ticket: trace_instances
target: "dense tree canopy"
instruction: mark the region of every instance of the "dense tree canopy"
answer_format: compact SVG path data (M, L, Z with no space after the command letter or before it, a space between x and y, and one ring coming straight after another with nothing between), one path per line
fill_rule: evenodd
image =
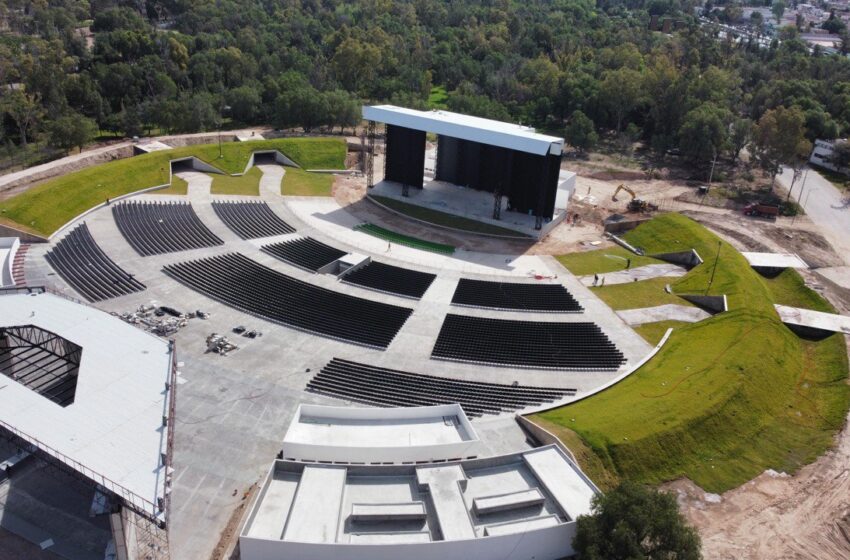
M696 162L718 148L731 158L743 147L731 135L737 118L757 122L769 109L797 107L803 114L806 138L836 138L850 130L850 59L809 51L793 27L783 29L769 49L719 36L717 27L694 19L695 0L452 0L215 0L6 0L1 14L11 31L0 35L0 137L18 148L58 129L52 123L74 113L95 121L100 129L126 135L210 129L226 118L237 124L266 123L309 130L325 126L351 126L362 101L388 101L413 107L444 106L454 110L530 124L561 134L586 128L587 121L571 119L579 110L600 133L637 133L660 154L679 146ZM684 25L671 34L650 31L649 15L678 20ZM438 102L430 97L435 86L446 95ZM711 138L699 139L700 130Z
M627 482L607 494L595 496L593 503L593 514L578 518L577 530L573 545L580 560L697 560L701 558L699 537L695 529L687 525L679 512L676 497Z

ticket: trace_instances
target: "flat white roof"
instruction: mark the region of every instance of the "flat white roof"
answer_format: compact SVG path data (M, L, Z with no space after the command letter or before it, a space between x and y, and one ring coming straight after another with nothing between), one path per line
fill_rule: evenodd
M740 253L744 256L752 267L781 268L808 268L808 266L797 254L791 253L748 252Z
M133 494L125 499L153 514L153 507L164 494L165 466L161 465L160 454L166 451L167 429L162 427L162 420L167 411L166 383L170 376L172 357L168 343L103 312L48 293L0 295L0 327L32 325L56 334L82 347L75 398L73 403L64 408L4 375L0 375L0 422L18 431L32 443L33 437L49 448L52 456L61 454L83 465L83 469L73 467L90 478L96 473Z
M283 447L284 457L302 460L348 462L395 462L456 459L475 455L480 441L460 405L456 404L416 407L384 408L362 407L339 407L301 404L296 412L284 438Z
M557 137L540 134L530 127L441 110L423 111L388 105L363 106L362 113L364 119L433 133L539 155L551 154L560 155L562 151L564 140Z
M595 486L561 450L552 445L519 453L473 460L415 465L338 465L276 461L252 508L242 533L243 538L295 543L347 544L359 542L359 534L381 534L372 544L395 544L416 542L426 546L432 541L478 541L489 536L490 529L508 533L526 533L527 538L534 539L536 530L574 522L578 516L590 512L592 498L598 491ZM476 502L499 501L498 510L473 516ZM353 519L355 510L368 510L381 513L369 519ZM527 496L533 493L539 497L534 509L528 509ZM411 520L407 513L415 509L425 514ZM468 557L476 557L472 548ZM279 556L286 556L282 547ZM411 532L417 537L411 541Z

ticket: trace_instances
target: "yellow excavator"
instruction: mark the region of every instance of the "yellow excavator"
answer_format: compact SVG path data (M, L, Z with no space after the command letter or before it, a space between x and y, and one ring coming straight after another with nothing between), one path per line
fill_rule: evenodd
M651 203L636 197L636 193L631 188L624 184L620 184L617 188L612 196L612 201L616 201L618 200L617 196L621 190L624 190L632 197L627 207L630 212L646 212L653 211L658 209L657 205Z

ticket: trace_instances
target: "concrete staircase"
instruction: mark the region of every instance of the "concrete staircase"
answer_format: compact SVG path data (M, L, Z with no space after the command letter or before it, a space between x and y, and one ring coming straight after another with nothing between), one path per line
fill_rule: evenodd
M26 281L24 268L26 255L30 247L30 244L21 244L15 255L13 262L13 279L15 286L26 286Z

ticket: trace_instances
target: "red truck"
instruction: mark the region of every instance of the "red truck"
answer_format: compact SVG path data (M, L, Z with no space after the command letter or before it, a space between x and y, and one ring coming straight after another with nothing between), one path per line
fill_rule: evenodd
M752 203L743 208L743 213L747 216L760 217L775 220L780 212L779 206L756 203Z

